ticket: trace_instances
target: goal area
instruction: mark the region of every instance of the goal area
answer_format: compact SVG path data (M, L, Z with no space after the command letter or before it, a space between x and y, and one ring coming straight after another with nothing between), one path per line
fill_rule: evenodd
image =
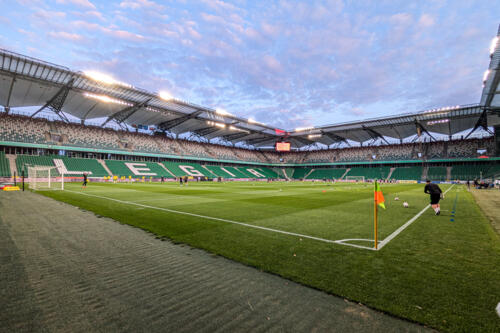
M33 190L64 190L64 175L59 173L56 167L44 166L27 166L28 176L29 188Z
M346 181L357 182L365 182L365 177L363 176L346 176L345 179Z

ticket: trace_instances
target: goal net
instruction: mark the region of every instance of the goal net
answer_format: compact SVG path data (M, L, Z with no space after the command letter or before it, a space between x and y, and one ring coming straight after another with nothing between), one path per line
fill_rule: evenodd
M64 175L60 175L56 167L44 166L27 166L28 174L29 188L35 190L64 190Z
M363 176L347 176L346 175L345 180L353 182L365 182L365 177Z

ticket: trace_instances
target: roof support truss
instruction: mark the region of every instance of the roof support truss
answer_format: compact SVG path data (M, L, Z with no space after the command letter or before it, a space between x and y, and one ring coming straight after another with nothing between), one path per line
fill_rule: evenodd
M422 133L426 133L432 140L437 141L428 131L418 120L415 120L415 124L417 129L417 137L420 137Z
M204 111L196 111L191 113L184 116L160 123L157 127L162 130L168 130L181 124L189 120L194 118L203 112Z
M484 109L477 121L475 125L471 131L466 135L465 139L466 139L474 132L479 128L481 128L486 131L493 135L493 133L489 130L488 125L487 115L487 111L488 110Z
M71 90L73 84L76 78L72 77L65 85L61 87L55 95L45 104L37 111L31 115L31 118L43 110L47 108L55 113L65 122L70 122L67 118L62 112L62 108L70 90Z
M212 126L208 127L207 127L196 130L193 132L201 136L203 136L211 134L220 130L219 128Z
M249 133L246 133L242 132L240 133L236 133L230 134L223 136L222 135L222 139L226 140L230 142L234 141L249 135Z
M373 140L374 143L377 139L380 139L386 143L386 144L390 144L387 141L381 134L374 130L363 125L362 127L364 131L366 131L370 136Z
M250 145L254 146L261 143L268 141L272 138L270 137L265 137L263 138L257 138L251 139L246 141L248 145Z
M144 101L135 105L128 107L125 108L111 115L106 119L100 127L104 127L109 121L114 120L118 123L122 123L136 112L147 105L151 99L148 99Z

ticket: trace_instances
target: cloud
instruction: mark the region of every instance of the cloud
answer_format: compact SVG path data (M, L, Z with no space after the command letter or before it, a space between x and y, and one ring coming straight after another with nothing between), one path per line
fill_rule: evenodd
M86 8L92 9L96 9L96 7L93 3L88 0L56 0L57 3L62 4L71 4Z
M431 15L427 14L424 14L419 18L418 25L423 28L427 28L433 26L435 22L433 17Z
M60 31L56 32L53 31L48 33L48 36L59 39L67 40L72 41L81 41L85 38L83 36L75 33L69 33L64 31Z
M133 10L142 9L148 9L161 11L166 7L153 1L147 0L125 0L121 2L119 6L122 8L135 9Z

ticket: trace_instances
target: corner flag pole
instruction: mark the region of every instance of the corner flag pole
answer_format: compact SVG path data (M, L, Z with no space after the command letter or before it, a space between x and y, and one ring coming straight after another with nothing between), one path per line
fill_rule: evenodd
M377 249L378 247L378 206L376 194L377 192L377 182L375 179L375 183L374 194L375 192L374 199L374 248Z

